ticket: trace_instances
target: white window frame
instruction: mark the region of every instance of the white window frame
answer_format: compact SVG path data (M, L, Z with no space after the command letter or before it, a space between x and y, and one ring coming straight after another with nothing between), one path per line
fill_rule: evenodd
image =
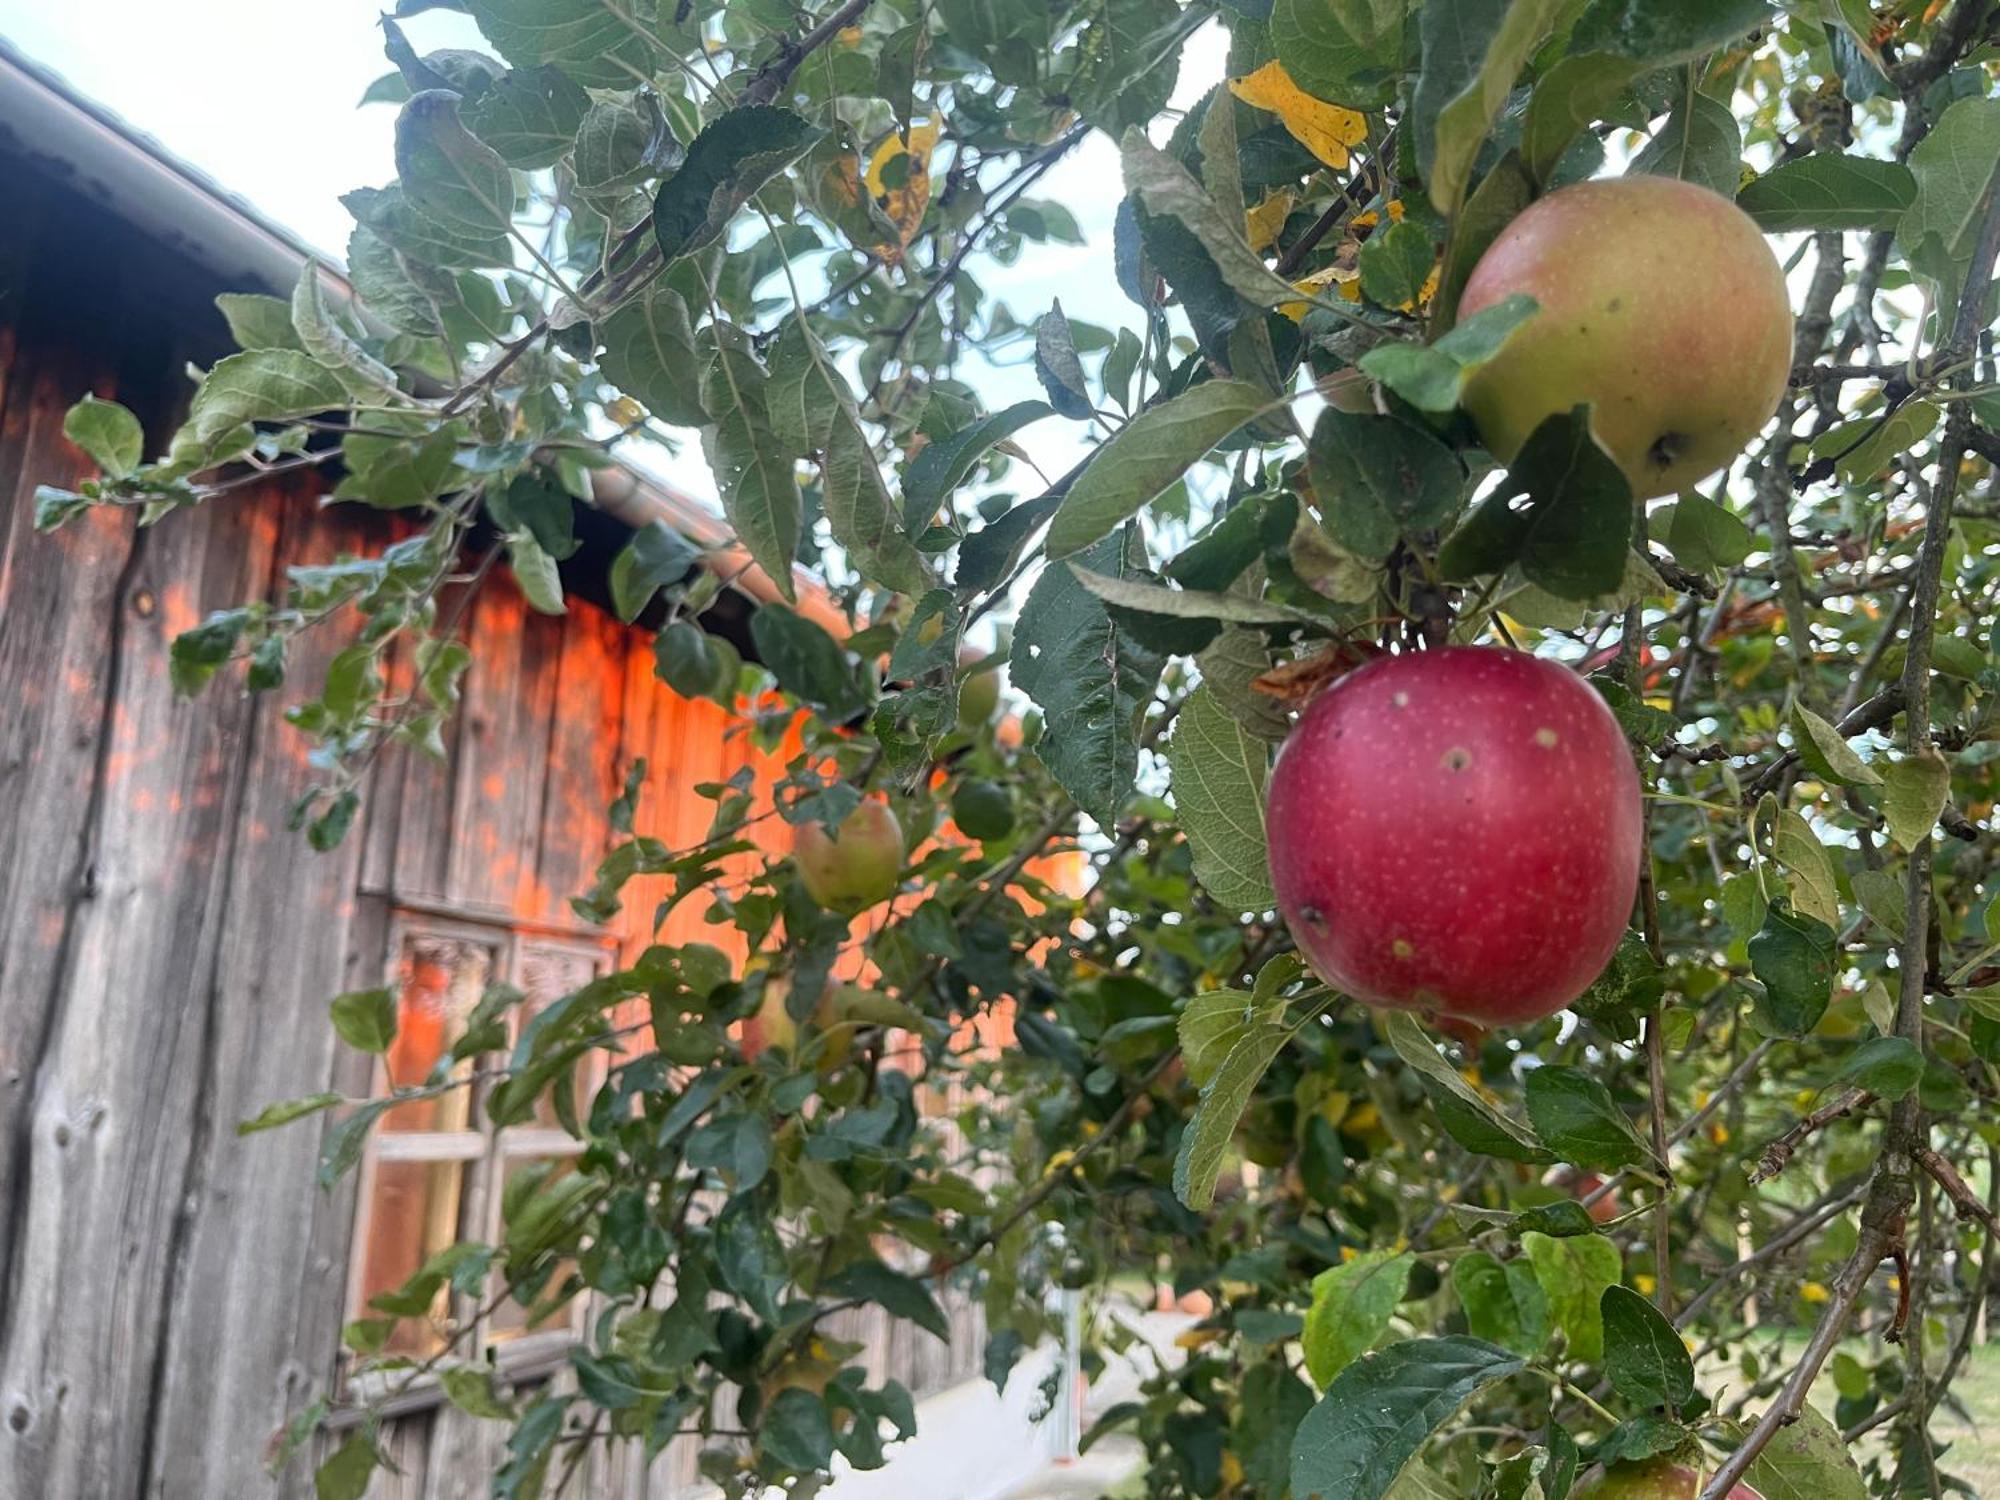
M497 1130L482 1118L487 1084L470 1083L473 1129L453 1131L372 1132L360 1169L343 1304L347 1320L374 1316L361 1296L372 1235L378 1168L383 1163L463 1163L458 1213L458 1235L497 1244L500 1231L500 1187L508 1163L582 1155L583 1145L561 1129L526 1124ZM383 961L384 985L400 994L403 956L410 941L431 938L485 947L494 956L487 983L507 982L523 990L527 955L539 949L587 960L599 976L616 967L619 946L615 934L594 926L526 921L511 915L400 900L392 905ZM578 1296L565 1313L534 1329L493 1338L488 1319L457 1347L455 1360L492 1361L504 1375L558 1362L582 1334L588 1299ZM452 1327L461 1328L498 1294L497 1279L474 1298L446 1288ZM585 1058L588 1071L578 1102L582 1108L606 1074L607 1058L595 1051ZM353 1355L342 1350L348 1385L355 1394L377 1394L375 1378L355 1375ZM387 1059L376 1059L371 1078L371 1098L388 1092ZM508 1018L509 1043L534 1010L522 1005ZM389 1375L381 1381L384 1391L404 1377ZM490 1052L473 1059L475 1065L505 1054Z

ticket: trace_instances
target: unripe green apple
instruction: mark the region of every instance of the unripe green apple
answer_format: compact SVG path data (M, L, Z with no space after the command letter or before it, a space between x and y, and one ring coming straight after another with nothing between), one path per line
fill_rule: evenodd
M1641 498L1678 493L1727 464L1771 418L1785 390L1793 355L1793 321L1783 272L1756 224L1729 200L1704 187L1667 177L1637 175L1577 183L1537 201L1508 224L1477 264L1459 301L1461 321L1516 292L1532 296L1540 308L1467 383L1462 400L1490 452L1509 461L1542 420L1589 402L1595 431Z
M1600 1470L1575 1491L1576 1500L1697 1500L1704 1479L1695 1470L1665 1459L1638 1464L1621 1464L1608 1471ZM1761 1493L1740 1482L1730 1490L1728 1500L1765 1500Z
M820 905L834 911L857 912L883 901L895 891L904 862L903 834L896 817L884 802L863 802L829 835L824 825L812 821L798 826L793 853L806 891Z
M957 713L960 726L969 729L978 728L991 720L999 704L1000 690L999 661L995 660L992 665L964 678L960 684ZM961 665L982 660L981 653L971 652L961 657Z

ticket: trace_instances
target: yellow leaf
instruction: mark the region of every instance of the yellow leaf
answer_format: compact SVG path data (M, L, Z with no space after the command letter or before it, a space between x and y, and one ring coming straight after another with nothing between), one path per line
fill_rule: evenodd
M1349 163L1348 148L1366 139L1366 119L1361 113L1326 102L1304 92L1295 84L1280 62L1273 60L1249 75L1229 81L1230 92L1250 105L1277 114L1289 132L1326 165L1343 168Z
M1314 296L1334 286L1346 300L1358 300L1358 271L1348 267L1330 266L1292 283L1295 289ZM1283 304L1278 308L1282 314L1296 322L1301 321L1310 309L1310 303L1302 301Z
M1225 1487L1233 1487L1241 1484L1245 1477L1245 1470L1239 1458L1234 1453L1224 1452L1219 1469L1219 1476Z
M929 162L941 129L935 119L911 124L907 142L892 132L870 157L865 183L867 192L878 203L889 220L898 227L899 244L882 247L884 258L894 262L914 237L921 224L930 199ZM898 170L893 187L890 182L890 167L900 160L907 161L906 170Z
M1268 191L1260 203L1246 211L1247 238L1252 249L1261 252L1274 244L1296 202L1296 194L1289 189Z
M1653 1276L1643 1273L1636 1273L1633 1277L1633 1288L1641 1294L1649 1298L1653 1295L1657 1284Z
M1804 1301L1815 1304L1824 1303L1829 1300L1829 1291L1822 1283L1815 1281L1807 1281L1800 1287L1800 1295Z
M1215 1342L1221 1337L1220 1331L1213 1328L1195 1328L1184 1331L1173 1340L1177 1347L1191 1351Z

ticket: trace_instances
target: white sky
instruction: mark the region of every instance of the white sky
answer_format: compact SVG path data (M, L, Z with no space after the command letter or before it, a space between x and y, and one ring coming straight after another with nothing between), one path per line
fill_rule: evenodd
M392 179L393 106L356 107L364 88L388 69L376 23L382 0L183 0L0 0L0 36L322 250L338 258L352 225L338 195ZM990 298L1006 301L1018 320L1030 324L1059 295L1070 318L1138 331L1137 313L1117 289L1111 263L1111 224L1120 194L1117 149L1103 133L1094 133L1031 191L1067 205L1083 229L1086 245L1031 248L1012 268L986 264L979 272ZM1222 77L1227 36L1212 24L1190 39L1174 104L1185 108ZM1084 425L1049 417L1017 439L1051 476L1071 466L1087 447ZM442 10L422 13L402 23L417 50L483 45L468 17ZM1024 346L1015 368L960 371L994 407L1041 394ZM682 456L651 466L690 491L713 497L713 481L691 442Z

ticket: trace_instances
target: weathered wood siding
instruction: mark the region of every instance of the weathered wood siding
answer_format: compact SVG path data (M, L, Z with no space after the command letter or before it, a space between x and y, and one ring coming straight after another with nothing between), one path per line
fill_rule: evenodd
M0 1496L66 1500L310 1493L303 1464L274 1483L261 1468L264 1439L333 1375L347 1288L355 1189L322 1195L311 1184L320 1130L308 1124L239 1140L232 1127L268 1102L326 1088L365 1092L371 1066L331 1037L323 1001L338 989L382 982L391 909L415 901L558 925L607 843L605 810L635 756L651 762L640 829L683 843L701 835L712 808L688 790L760 759L720 709L677 699L652 678L649 640L585 605L558 619L533 614L508 584L491 583L470 612L476 655L445 765L392 751L378 764L364 822L337 853L318 857L284 827L285 807L309 781L302 741L280 719L287 692L252 701L225 675L195 704L175 699L166 672L171 638L211 609L279 591L284 569L383 540L381 518L320 506L310 481L274 482L138 532L127 518L97 513L47 539L31 531L34 486L81 478L84 460L60 435L63 410L88 388L139 411L156 450L183 401L182 361L223 352L212 284L87 201L0 154L11 198L0 232ZM441 1408L398 1418L385 1441L404 1472L373 1493L417 1498L481 1494L501 1431ZM977 1371L977 1314L958 1305L950 1347L864 1309L835 1330L868 1342L876 1369L923 1392ZM648 1481L631 1454L606 1455L587 1476L590 1495L671 1494L691 1455L669 1451ZM298 653L295 679L314 682L336 640L329 633ZM672 937L714 936L692 901L675 915ZM625 920L643 920L653 897L636 891Z

